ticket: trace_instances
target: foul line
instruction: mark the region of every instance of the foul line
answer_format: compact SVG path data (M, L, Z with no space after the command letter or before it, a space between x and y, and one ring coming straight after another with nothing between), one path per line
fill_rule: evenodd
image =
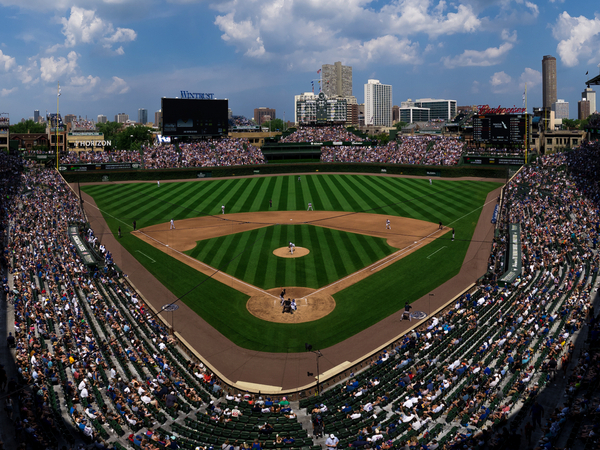
M149 259L154 263L156 262L156 261L144 253L139 250L137 250L135 251L145 256Z
M418 247L420 243L424 240L429 238L433 235L437 233L439 229L424 237L412 244L372 264L337 281L321 288L305 296L305 297L309 297L320 292L324 290L332 287L367 270L373 271L377 269L382 266L389 264L394 260L402 256L411 250L416 246Z
M447 246L445 246L441 247L441 248L437 250L426 258L429 259L431 259L429 258L438 252L444 249L445 248L447 248Z
M237 282L243 285L251 288L261 293L271 296L276 299L280 297L278 297L257 287L247 283L235 277L231 276L225 272L214 268L166 244L151 236L140 230L138 230L138 233L148 237L150 239L163 246L164 247L168 248L179 255L195 262L217 272L233 281Z

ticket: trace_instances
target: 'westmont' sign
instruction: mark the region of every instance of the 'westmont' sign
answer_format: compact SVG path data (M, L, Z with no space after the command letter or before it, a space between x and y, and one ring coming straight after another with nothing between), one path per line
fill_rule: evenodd
M478 115L495 114L521 114L526 113L526 108L521 108L514 106L511 108L504 108L500 105L496 108L492 108L488 104L484 105L477 105L478 111Z

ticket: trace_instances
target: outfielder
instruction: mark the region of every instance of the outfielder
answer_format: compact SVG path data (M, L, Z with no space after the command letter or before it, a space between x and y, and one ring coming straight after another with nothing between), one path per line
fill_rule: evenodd
M225 212L225 207L223 204L221 208L222 210L222 214L226 213Z
M311 201L310 203L309 201L307 211L312 210L314 211Z

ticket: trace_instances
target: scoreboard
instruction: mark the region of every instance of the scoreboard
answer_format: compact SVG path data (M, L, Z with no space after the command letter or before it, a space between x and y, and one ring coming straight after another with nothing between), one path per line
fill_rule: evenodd
M161 98L162 115L162 136L169 136L213 137L226 135L228 131L228 100L207 99L171 98Z
M474 140L480 142L486 142L496 144L516 144L523 143L525 138L526 122L526 116L521 114L517 115L505 114L494 114L492 115L474 116L473 123Z

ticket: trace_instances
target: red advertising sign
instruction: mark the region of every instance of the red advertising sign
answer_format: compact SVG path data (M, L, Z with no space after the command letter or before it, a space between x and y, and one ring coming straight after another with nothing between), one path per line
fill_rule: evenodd
M521 114L526 113L526 108L521 108L514 106L510 108L503 108L500 104L497 108L493 108L486 104L487 105L477 105L479 115L492 114Z

